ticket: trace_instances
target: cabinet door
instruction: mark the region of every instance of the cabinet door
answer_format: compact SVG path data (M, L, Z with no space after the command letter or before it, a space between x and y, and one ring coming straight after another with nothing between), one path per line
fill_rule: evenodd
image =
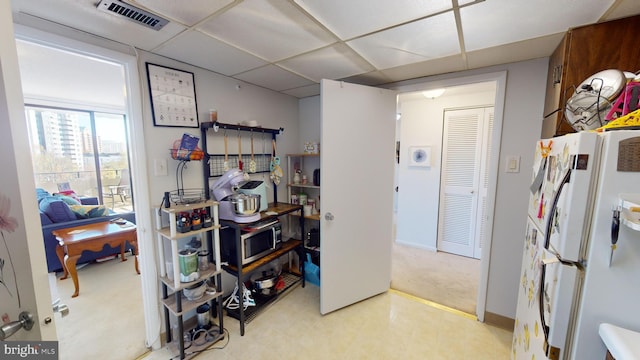
M320 312L325 314L386 291L390 288L395 147L396 95L394 91L322 79L321 88L321 144L322 148L321 161L321 263L320 270L321 289Z
M544 109L543 115L544 115L541 138L550 138L554 136L557 129L558 121L562 121L561 97L562 81L564 77L565 66L564 62L568 40L566 35L549 59L549 65L547 77L546 93Z

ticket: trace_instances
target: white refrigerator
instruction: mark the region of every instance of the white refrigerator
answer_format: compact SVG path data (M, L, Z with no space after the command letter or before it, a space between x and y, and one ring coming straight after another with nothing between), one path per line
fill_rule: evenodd
M521 275L519 283L517 310L513 338L511 358L528 360L557 359L601 360L605 358L606 349L598 334L599 325L606 322L640 332L640 212L633 212L636 203L640 203L640 130L620 130L602 133L582 132L539 141L536 146L531 186ZM611 257L612 241L616 248Z

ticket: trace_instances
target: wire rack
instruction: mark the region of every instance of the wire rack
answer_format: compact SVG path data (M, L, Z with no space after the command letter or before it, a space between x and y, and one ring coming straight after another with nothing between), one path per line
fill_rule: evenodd
M210 177L216 177L221 176L225 173L224 166L225 157L224 154L210 154L209 157ZM256 173L261 173L270 172L271 154L254 154L254 160L256 161L257 169ZM229 169L239 167L238 163L239 155L228 155L228 165ZM243 166L244 171L248 171L248 164L251 159L250 155L242 156Z

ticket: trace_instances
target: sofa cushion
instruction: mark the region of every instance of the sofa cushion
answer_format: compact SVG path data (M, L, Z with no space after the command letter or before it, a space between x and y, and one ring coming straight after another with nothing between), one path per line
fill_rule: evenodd
M109 211L107 207L103 205L69 205L71 211L75 214L78 219L95 218L109 215Z
M52 196L48 196L43 198L40 202L39 207L40 211L44 212L54 223L56 223L77 220L76 216L65 202L61 200L57 197Z
M66 204L71 205L81 205L81 202L73 197L61 194L54 194L54 197L56 197L65 202Z
M45 212L39 211L41 223L42 226L46 225L53 224L53 221L44 213Z

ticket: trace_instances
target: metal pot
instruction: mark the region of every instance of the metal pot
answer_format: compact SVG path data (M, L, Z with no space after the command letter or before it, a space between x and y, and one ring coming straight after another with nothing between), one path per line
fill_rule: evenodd
M229 196L227 199L232 205L232 209L236 215L250 215L254 214L259 211L260 207L260 195L256 194L247 194L237 193Z
M254 285L255 289L259 290L263 290L268 289L275 287L278 277L277 275L270 275L264 276L259 278L254 281Z

